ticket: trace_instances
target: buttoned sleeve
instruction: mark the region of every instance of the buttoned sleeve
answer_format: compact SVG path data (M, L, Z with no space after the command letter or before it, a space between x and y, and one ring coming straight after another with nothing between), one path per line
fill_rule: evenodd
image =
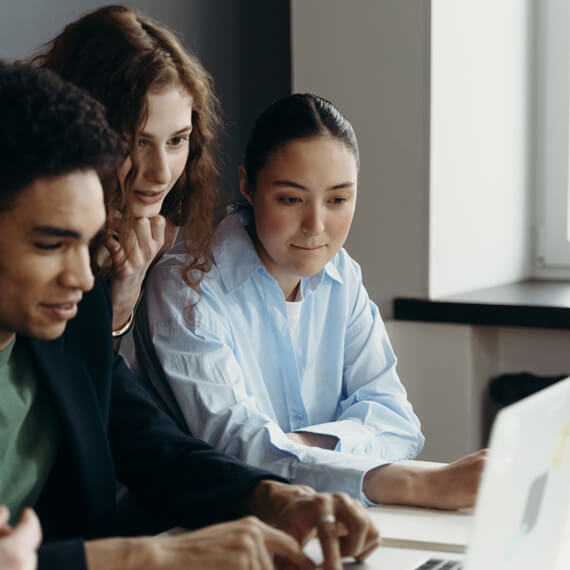
M377 306L370 300L361 280L360 267L343 251L345 267L343 271L343 288L349 292L355 292L351 297L350 310L345 333L342 389L343 393L335 421L313 425L297 430L333 436L339 439L335 450L358 455L373 456L384 462L392 462L415 457L422 449L424 441L419 422L407 398L407 394L396 372L397 359L392 348Z

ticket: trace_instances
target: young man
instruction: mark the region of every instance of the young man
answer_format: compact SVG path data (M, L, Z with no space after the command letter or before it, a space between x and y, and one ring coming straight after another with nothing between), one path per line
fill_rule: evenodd
M273 553L300 567L311 567L299 546L317 529L328 567L340 567L340 554L364 557L379 544L378 534L362 507L343 494L318 494L308 488L289 485L266 472L250 468L183 434L168 417L158 410L112 349L110 297L103 281L95 281L90 268L89 245L105 224L105 210L100 176L110 173L127 155L123 142L108 127L101 107L81 91L48 72L21 65L0 63L0 278L0 450L0 503L7 503L15 518L26 506L34 506L43 526L44 542L39 551L39 570L69 568L98 570L158 568L271 568ZM258 515L174 536L112 538L115 521L115 479L122 481L160 527L181 526L192 529L247 515Z

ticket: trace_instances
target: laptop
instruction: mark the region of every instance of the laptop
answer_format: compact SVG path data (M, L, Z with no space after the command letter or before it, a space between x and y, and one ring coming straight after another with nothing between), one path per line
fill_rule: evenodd
M570 377L501 410L495 420L491 434L487 463L483 473L477 500L474 510L470 543L465 554L381 547L361 566L346 560L344 568L356 568L402 570L568 570L570 566Z
M424 570L453 570L461 568L465 570L528 570L532 569L551 570L562 568L562 557L568 556L566 549L570 540L570 377L499 411L491 433L488 459L482 478L474 513L473 530L464 561L460 562L432 558L415 567Z

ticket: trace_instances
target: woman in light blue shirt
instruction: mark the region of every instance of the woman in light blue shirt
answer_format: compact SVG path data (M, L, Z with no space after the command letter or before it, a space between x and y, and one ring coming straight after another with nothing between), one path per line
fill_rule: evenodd
M277 101L257 119L247 148L244 166L240 167L240 191L248 203L225 217L217 231L211 270L204 277L199 295L182 280L187 255L183 243L166 254L150 275L135 332L138 375L156 390L170 410L191 433L227 453L323 491L343 491L365 502L403 503L448 508L472 506L484 460L484 451L439 469L393 463L417 456L424 442L420 426L396 372L396 360L378 310L363 286L359 266L343 248L355 211L359 154L353 127L330 102L310 94L296 94Z

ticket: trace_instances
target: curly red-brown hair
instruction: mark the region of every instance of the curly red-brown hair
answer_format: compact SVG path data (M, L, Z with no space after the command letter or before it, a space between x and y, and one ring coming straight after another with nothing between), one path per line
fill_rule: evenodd
M217 197L215 186L219 173L215 158L221 113L219 103L214 93L212 79L195 56L187 52L173 33L124 6L114 5L101 8L85 15L70 24L48 44L45 50L31 59L34 64L52 69L66 79L85 89L106 106L109 123L130 145L133 165L125 180L114 179L106 184L106 197L108 213L119 211L123 214L119 233L121 238L127 233L133 221L126 207L126 198L137 173L134 146L147 118L147 94L172 86L183 88L192 98L192 130L189 141L189 157L182 176L164 200L161 213L172 223L184 228L184 238L190 257L190 263L185 267L183 277L192 288L197 289L203 273L209 269L211 261L210 256L214 232L214 214Z

